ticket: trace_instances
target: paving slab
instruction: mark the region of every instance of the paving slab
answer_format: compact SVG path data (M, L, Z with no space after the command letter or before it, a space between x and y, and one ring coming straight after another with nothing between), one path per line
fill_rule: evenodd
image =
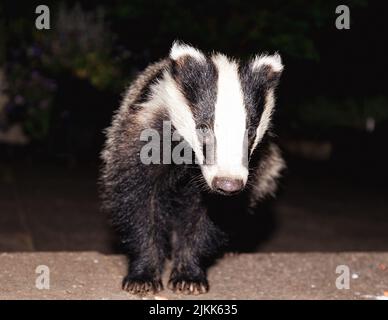
M183 299L369 299L388 300L388 253L264 253L228 255L219 260L209 271L210 292L199 296L189 296L176 294L167 289L157 294L144 297L133 296L121 290L120 285L126 270L126 258L122 255L107 255L95 252L43 252L29 253L0 253L0 299L128 299L153 299L160 300ZM48 266L49 274L49 289L38 289L36 285L39 276L37 266ZM171 265L168 262L164 276L164 285L167 281ZM336 283L346 287L348 283L348 288L338 289Z

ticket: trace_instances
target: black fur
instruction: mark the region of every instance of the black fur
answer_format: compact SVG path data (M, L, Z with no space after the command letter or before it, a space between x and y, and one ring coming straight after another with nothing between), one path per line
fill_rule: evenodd
M214 107L217 95L217 81L218 75L217 70L213 62L208 58L205 63L199 62L193 58L188 56L182 58L177 61L172 61L172 75L188 101L188 105L190 106L194 119L198 126L202 125L206 125L213 130L214 116Z
M250 150L254 141L256 133L256 129L260 122L261 116L263 112L265 103L265 97L268 90L276 88L280 77L280 73L273 72L270 66L264 66L256 71L252 71L251 62L239 67L239 71L240 79L244 96L244 101L247 111L248 117L247 121L248 133L248 149Z
M152 78L148 79L148 80L144 87L141 89L139 94L134 104L134 106L136 106L147 101L149 99L150 95L150 89L152 85L162 78L164 70L162 69L160 69Z

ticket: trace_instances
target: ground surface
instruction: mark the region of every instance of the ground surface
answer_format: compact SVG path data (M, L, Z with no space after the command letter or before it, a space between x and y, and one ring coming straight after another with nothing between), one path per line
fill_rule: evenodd
M244 225L239 225L242 219L240 212L232 220L236 233L248 235L244 246L252 251L267 252L305 252L318 251L322 252L345 251L388 251L388 212L386 180L379 182L359 179L358 171L341 176L344 169L334 171L327 165L318 163L310 167L301 165L296 167L289 163L289 169L281 183L282 186L270 213L259 212ZM92 167L73 169L44 165L34 162L27 165L0 165L0 252L37 251L98 251L106 253L119 253L112 231L107 222L107 217L99 211L100 204L97 192L97 167Z
M276 254L243 254L225 257L209 270L210 292L199 296L176 295L167 289L155 295L144 297L146 299L286 299L388 299L388 253L342 253L338 254L300 253ZM105 255L93 252L79 252L77 253L0 253L0 299L140 299L121 290L120 284L126 268L126 259L119 255ZM36 289L36 268L40 265L47 265L50 271L50 289ZM336 274L337 265L345 265L349 267L349 289L336 289L336 278L341 274ZM168 276L168 269L163 280L165 284Z
M290 163L280 191L269 212L260 211L245 224L241 224L242 216L236 212L235 231L246 236L244 248L249 248L250 253L224 257L209 272L211 291L199 299L287 299L386 299L388 287L388 237L387 198L388 190L383 176L364 174L365 179L360 178L359 170L346 171L345 165L334 171L329 166L316 163L310 167L299 165L297 169ZM64 299L135 299L120 289L121 280L125 272L126 264L125 258L119 254L116 240L107 222L107 217L100 212L96 185L97 175L96 167L69 169L59 166L47 166L33 162L26 165L9 164L0 166L0 299L39 299L43 298ZM38 265L47 265L51 269L50 290L38 290L35 286L36 275L35 270ZM337 265L347 265L350 269L350 290L338 290L335 285ZM150 299L188 298L185 296L177 296L166 290Z

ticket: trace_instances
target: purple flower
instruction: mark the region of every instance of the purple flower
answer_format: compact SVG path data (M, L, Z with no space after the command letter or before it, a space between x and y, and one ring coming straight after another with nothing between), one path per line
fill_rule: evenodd
M41 77L40 73L36 70L33 70L31 74L31 79L34 80L39 80Z
M49 108L50 102L48 99L46 99L42 100L39 104L39 108L45 110Z
M55 91L57 88L57 84L55 80L51 79L45 79L44 83L45 87L52 91Z
M23 96L19 95L16 95L14 99L15 106L16 105L20 105L24 104L25 100Z
M27 52L29 56L35 57L39 57L42 53L42 51L40 47L36 45L31 45L33 46L29 47Z

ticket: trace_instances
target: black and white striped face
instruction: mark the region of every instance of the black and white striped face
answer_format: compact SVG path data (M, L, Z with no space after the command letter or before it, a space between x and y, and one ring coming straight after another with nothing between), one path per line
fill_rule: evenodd
M257 56L244 65L221 54L215 54L208 56L193 47L179 43L174 43L170 53L172 64L170 72L164 79L163 99L169 111L173 125L192 147L200 164L204 178L211 189L224 194L233 194L243 189L248 179L248 164L250 156L268 130L274 106L274 91L283 68L279 55L263 55Z

